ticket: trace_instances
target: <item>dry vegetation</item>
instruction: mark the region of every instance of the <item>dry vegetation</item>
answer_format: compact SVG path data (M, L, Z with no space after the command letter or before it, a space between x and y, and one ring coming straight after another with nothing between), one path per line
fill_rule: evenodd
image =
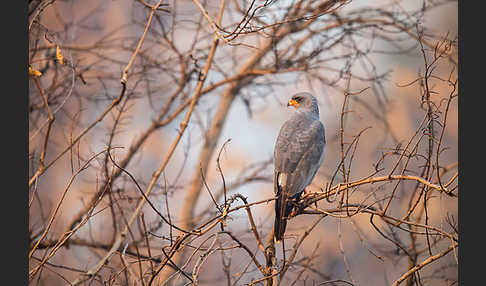
M35 285L457 285L458 239L457 211L458 183L457 144L457 31L432 29L431 17L458 4L454 1L349 1L318 0L268 1L245 0L179 1L145 0L89 1L29 0L29 283ZM327 138L326 159L294 217L290 218L284 243L273 244L273 146L279 127L288 115L283 104L295 91L310 91L318 98Z

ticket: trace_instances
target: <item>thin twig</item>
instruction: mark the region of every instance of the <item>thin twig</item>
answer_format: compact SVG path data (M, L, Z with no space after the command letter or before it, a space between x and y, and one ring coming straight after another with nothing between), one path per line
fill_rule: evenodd
M420 264L416 265L412 268L406 272L391 285L393 286L397 286L411 275L412 275L425 266L433 262L449 253L451 250L455 249L458 245L458 243L455 243L450 246L444 251L437 254L429 257L425 260L420 263Z

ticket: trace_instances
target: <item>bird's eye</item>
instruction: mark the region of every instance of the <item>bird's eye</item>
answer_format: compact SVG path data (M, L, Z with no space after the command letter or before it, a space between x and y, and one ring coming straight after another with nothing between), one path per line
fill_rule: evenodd
M298 102L301 102L303 98L299 96L295 97L293 99Z

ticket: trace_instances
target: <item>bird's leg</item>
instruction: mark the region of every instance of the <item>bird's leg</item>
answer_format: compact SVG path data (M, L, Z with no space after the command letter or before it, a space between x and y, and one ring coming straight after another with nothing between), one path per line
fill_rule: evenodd
M310 190L306 189L308 188L306 186L302 192L303 196L300 198L303 199L307 196L311 194Z
M289 216L292 217L298 214L301 210L303 205L300 201L303 193L305 197L305 195L306 191L304 187L304 190L300 193L291 198L291 202L289 203L293 204L293 208Z
M295 201L294 201L290 203L294 204L294 207L289 215L289 217L293 217L297 215L298 212L296 211L301 209L300 208L299 204Z
M304 196L303 194L302 199L304 199L308 196L312 196L312 192L306 187L307 188L304 188L303 192ZM317 202L314 202L315 207L317 208Z
M309 192L311 191L306 188L308 187L305 187L303 192L304 194L303 198L304 198L308 195L310 195L313 193ZM314 202L314 205L317 209L317 202L318 201Z
M317 201L316 202L315 200L314 205L317 209ZM304 192L306 192L307 187L306 189L305 187ZM310 192L309 193L310 195Z

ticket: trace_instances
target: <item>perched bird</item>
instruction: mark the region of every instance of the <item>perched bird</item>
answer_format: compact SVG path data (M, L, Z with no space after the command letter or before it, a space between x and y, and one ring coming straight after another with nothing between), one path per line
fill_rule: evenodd
M321 165L324 157L325 141L325 132L324 127L319 118L319 112L317 100L314 96L307 92L303 92L292 96L287 105L295 108L295 113L282 126L276 141L274 152L274 162L275 166L274 177L274 191L276 196L275 211L274 233L276 242L280 242L283 238L287 222L287 218L291 213L295 204L300 198L302 193L308 185L310 185L317 171Z

